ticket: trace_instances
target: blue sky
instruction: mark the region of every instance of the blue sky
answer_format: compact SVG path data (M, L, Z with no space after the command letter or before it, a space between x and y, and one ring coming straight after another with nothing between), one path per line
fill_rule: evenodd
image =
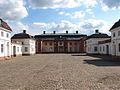
M5 20L6 20L13 30L13 33L11 34L22 32L23 29L26 29L28 33L32 34L33 35L37 34L41 34L44 30L49 33L51 33L54 31L59 32L57 33L62 33L66 31L69 31L69 33L72 33L78 30L80 34L81 33L89 35L93 33L95 29L99 29L100 31L101 32L110 34L109 31L109 30L114 23L120 19L120 0L8 0L5 2L4 0L0 0L0 17Z

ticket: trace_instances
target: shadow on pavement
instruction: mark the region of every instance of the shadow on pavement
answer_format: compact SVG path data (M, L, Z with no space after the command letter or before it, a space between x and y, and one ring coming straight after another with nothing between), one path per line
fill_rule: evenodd
M101 58L97 59L90 59L84 60L84 64L91 64L97 66L120 66L120 61L110 59L106 59Z

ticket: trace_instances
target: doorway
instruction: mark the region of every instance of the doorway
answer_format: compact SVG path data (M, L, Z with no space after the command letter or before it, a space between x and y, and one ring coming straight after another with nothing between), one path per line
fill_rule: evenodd
M13 56L16 57L16 46L13 46Z
M109 55L109 45L106 45L106 54Z

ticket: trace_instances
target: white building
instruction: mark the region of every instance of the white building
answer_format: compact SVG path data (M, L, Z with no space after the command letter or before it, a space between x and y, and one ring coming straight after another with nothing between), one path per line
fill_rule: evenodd
M26 29L25 31L24 29L22 33L15 34L12 38L11 37L12 41L16 42L19 41L17 42L22 42L22 55L28 55L35 54L36 53L35 46L35 39L33 38L34 37L26 33Z
M0 60L3 59L8 59L11 55L11 40L10 37L11 39L11 34L12 30L6 22L1 19L0 20Z
M89 36L88 37L86 40L86 53L91 54L99 54L99 43L97 42L102 41L109 39L110 39L110 36L106 35L108 34L101 33L97 30L94 32L96 33Z
M22 54L22 42L14 41L12 41L11 46L11 56L21 56Z
M120 56L120 20L114 24L111 28L110 30L111 34L111 38L112 50L112 55L116 56Z
M111 48L112 50L111 46L112 47L111 43L111 39L106 39L108 40L100 41L98 42L99 50L99 54L106 55L111 55L112 53Z

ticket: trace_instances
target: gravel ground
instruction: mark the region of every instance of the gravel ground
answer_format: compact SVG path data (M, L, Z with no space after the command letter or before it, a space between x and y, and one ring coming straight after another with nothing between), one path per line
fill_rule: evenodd
M95 56L96 57L90 56L86 56L78 54L41 54L39 55L27 56L11 58L13 59L5 61L0 61L0 90L120 90L120 61L109 61L109 57L104 59L104 56L102 59Z

